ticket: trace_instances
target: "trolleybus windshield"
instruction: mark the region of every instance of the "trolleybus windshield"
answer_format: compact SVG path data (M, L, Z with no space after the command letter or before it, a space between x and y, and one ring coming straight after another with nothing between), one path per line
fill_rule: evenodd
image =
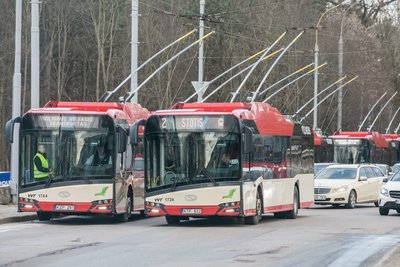
M224 181L238 181L240 177L241 162L240 153L240 135L238 131L237 121L235 118L227 116L201 117L172 117L161 117L150 119L146 131L146 148L145 152L146 156L146 190L149 192L161 189L168 189L173 190L183 185L206 184L212 183L214 185Z
M338 163L349 164L354 164L367 162L369 157L368 148L368 144L362 140L356 139L339 139L334 141L334 162Z
M66 181L81 181L88 182L94 179L112 179L114 162L114 127L112 119L106 116L96 116L60 114L55 115L51 114L29 114L24 117L21 126L21 136L20 153L21 157L20 172L20 187L25 188L33 185L44 184L48 185ZM39 150L44 149L44 156L48 166L49 174L45 179L38 179L35 176L35 159Z

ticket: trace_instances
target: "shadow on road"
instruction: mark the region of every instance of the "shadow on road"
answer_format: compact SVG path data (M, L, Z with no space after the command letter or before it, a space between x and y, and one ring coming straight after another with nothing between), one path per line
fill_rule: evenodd
M41 223L47 224L68 225L74 225L72 226L81 225L101 225L120 224L124 224L124 222L121 222L117 220L119 219L113 217L101 215L93 216L89 215L85 216L70 215L68 216L61 216L57 218L54 218L49 221L38 222ZM129 222L141 221L147 218L147 217L142 216L139 214L132 214L131 219L130 217Z

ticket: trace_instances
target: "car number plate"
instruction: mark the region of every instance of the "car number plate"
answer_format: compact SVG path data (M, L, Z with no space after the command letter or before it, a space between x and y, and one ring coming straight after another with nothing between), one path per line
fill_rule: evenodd
M396 204L400 204L400 199L396 199L395 202Z
M61 211L74 211L75 207L72 205L55 205L54 208L54 210Z
M315 195L315 200L325 200L326 198L326 196L324 195Z
M198 215L202 213L202 209L196 208L198 209L192 209L185 208L181 209L181 214L184 215Z

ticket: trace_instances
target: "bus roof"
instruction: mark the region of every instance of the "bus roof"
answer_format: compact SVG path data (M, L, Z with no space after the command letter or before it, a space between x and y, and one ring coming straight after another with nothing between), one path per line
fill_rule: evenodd
M274 135L291 136L293 133L294 123L286 118L275 108L266 103L257 102L247 103L236 102L234 103L178 103L168 110L161 110L154 113L154 115L171 115L169 116L178 115L227 115L231 114L241 120L249 120L254 121L258 131L260 134L269 135Z
M336 132L329 138L336 139L366 139L374 142L376 147L382 148L386 148L388 147L388 143L384 137L383 135L382 135L378 132Z
M139 104L129 103L97 102L72 102L54 101L50 101L45 104L43 108L35 108L28 111L27 113L44 114L78 114L85 115L83 114L100 115L107 115L115 119L125 119L131 124L136 121L140 119L146 118L151 114L148 110L142 107Z

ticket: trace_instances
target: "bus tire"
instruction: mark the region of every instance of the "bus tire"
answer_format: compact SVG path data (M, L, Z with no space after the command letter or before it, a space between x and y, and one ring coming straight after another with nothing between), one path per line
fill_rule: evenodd
M348 199L348 203L344 206L346 206L346 208L350 209L354 209L356 205L357 199L357 198L356 194L354 190L352 190L349 195Z
M48 221L52 218L52 214L49 212L44 212L38 211L37 214L38 220L41 221Z
M165 215L167 216L165 216L167 224L170 225L179 225L180 223L180 217L176 216Z
M131 194L128 194L126 201L125 213L117 215L118 221L123 222L128 222L131 216L132 208L132 199Z
M260 192L261 191L257 190L256 201L256 213L254 216L244 217L245 223L250 225L254 225L258 224L261 219L262 215L262 204Z
M297 186L294 187L293 204L293 210L287 212L287 214L286 218L289 219L296 219L298 214L299 204L299 194Z

